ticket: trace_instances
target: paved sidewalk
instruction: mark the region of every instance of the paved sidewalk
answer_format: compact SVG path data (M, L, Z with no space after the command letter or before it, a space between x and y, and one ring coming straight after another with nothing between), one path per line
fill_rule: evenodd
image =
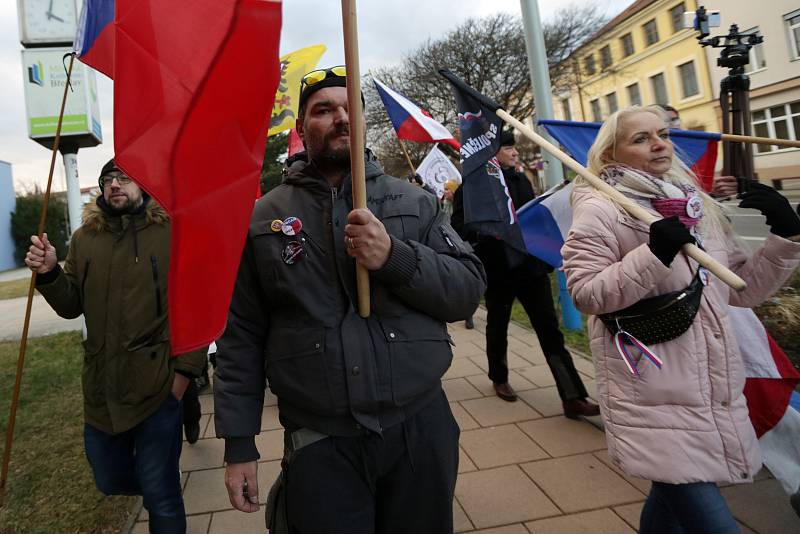
M465 330L462 323L451 325L450 330L456 343L454 362L445 377L444 386L461 429L459 476L454 507L456 532L478 532L486 534L524 534L537 533L579 534L634 533L641 508L650 484L623 476L610 465L603 433L590 422L564 419L554 382L533 333L514 324L510 325L509 348L510 381L522 397L517 403L507 403L495 397L485 371L484 336L485 312L480 309L476 317L476 330ZM257 513L245 514L231 509L223 482L223 442L214 438L213 403L211 394L201 396L204 416L201 421L202 438L194 445L185 444L181 461L185 484L184 490L190 534L265 533L263 508ZM787 496L769 474L763 471L755 484L722 489L744 533L781 534L800 531L800 521L789 506ZM260 450L259 485L262 503L277 473L282 452L282 437L274 397L268 395L262 418L262 433L256 438ZM595 391L591 362L576 357L576 363L591 394ZM144 510L132 530L136 534L147 533Z

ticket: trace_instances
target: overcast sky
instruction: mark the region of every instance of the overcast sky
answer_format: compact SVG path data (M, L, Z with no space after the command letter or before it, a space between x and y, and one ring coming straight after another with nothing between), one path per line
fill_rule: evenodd
M428 39L437 39L469 17L487 16L501 11L520 14L519 0L388 0L358 1L359 21L359 44L362 74L372 68L399 63L406 54ZM50 159L49 152L27 137L16 0L3 0L0 4L0 159L12 163L16 190L32 187L35 183L45 186ZM324 44L328 48L319 65L326 66L344 63L340 3L334 0L284 0L281 54L314 44ZM78 155L80 180L83 186L95 184L99 168L112 156L113 134L112 114L113 108L112 81L97 73L104 143L95 148L81 150ZM574 5L595 4L610 16L617 14L634 0L572 0ZM545 21L566 3L559 0L539 0L541 15ZM63 165L59 156L54 182L55 190L64 190Z

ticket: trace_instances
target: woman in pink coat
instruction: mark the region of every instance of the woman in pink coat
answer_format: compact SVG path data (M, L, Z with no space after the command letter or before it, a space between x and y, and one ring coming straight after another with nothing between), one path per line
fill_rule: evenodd
M735 336L726 313L729 304L749 308L769 297L788 278L800 262L800 219L783 196L767 186L753 183L739 206L756 208L766 216L771 233L760 248L749 257L734 234L719 204L702 192L695 177L674 153L663 109L655 107L624 109L608 117L589 153L589 170L662 219L648 226L630 217L609 199L577 178L573 195L574 221L562 251L569 290L577 308L589 315L589 333L601 409L610 456L624 473L654 482L642 512L640 532L738 532L738 528L715 482L749 483L761 467L761 456L743 394L745 375ZM749 284L745 291L735 292L681 252L682 244L696 242L718 261L735 272ZM682 298L667 297L645 302L641 300L682 291ZM639 302L638 309L626 309Z

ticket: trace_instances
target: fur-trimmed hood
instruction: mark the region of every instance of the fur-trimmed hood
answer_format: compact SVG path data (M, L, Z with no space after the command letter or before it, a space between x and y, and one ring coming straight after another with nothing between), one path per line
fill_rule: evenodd
M98 195L89 202L84 205L82 215L83 226L88 230L96 233L111 230L112 225L110 221L113 216L107 213L98 203L102 195ZM143 217L145 224L165 225L169 223L169 217L167 213L159 204L149 197L145 197L146 206L142 214L133 217Z

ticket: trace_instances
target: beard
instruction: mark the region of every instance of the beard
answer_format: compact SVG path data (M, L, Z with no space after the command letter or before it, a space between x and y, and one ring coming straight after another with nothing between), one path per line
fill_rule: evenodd
M342 124L334 128L319 138L313 135L307 137L307 149L310 160L317 164L328 168L345 169L349 169L350 165L350 146L349 139L345 142L341 142L341 135L349 135L349 125ZM333 146L335 142L337 146Z
M139 205L131 199L129 197L125 196L124 202L119 202L113 203L107 200L105 202L107 208L109 212L113 215L122 216L120 215L131 214L137 211L139 207Z

